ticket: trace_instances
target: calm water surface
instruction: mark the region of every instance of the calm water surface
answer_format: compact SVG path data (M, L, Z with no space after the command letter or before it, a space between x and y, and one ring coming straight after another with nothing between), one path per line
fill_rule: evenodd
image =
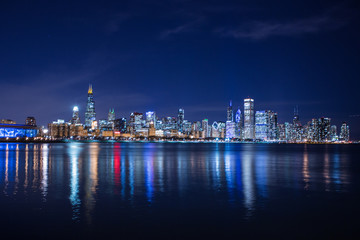
M281 239L348 238L359 238L360 196L360 145L301 145L249 144L131 143L14 144L0 143L0 230L8 236L14 238L32 237L43 238L61 238L146 239L160 238L169 239L201 239L215 237L222 239L247 239L276 237Z

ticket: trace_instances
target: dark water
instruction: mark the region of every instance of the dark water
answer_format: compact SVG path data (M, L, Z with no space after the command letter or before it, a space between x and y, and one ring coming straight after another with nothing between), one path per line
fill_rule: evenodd
M223 239L276 238L280 239L349 238L359 238L360 208L360 147L356 145L313 145L239 144L124 143L104 144L95 143L47 144L8 144L0 143L0 226L2 234L13 238L56 238L71 239L75 238L120 239L195 239L215 238Z

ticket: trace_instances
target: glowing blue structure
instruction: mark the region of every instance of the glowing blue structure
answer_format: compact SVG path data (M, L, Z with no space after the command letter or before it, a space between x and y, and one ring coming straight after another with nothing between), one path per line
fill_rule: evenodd
M17 137L21 138L25 138L27 137L32 138L37 136L38 132L38 130L32 126L15 124L0 124L0 138L17 138Z

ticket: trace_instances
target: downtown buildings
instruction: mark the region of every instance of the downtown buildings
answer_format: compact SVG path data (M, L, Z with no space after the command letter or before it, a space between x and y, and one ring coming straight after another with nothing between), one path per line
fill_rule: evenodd
M79 109L76 105L73 109L72 117L69 122L60 119L49 124L49 137L56 139L62 138L85 139L91 139L95 138L106 139L132 139L136 138L145 139L187 139L217 141L280 142L289 142L293 143L304 142L312 142L316 143L329 142L349 141L349 127L345 122L341 127L340 137L338 134L336 125L331 125L331 118L324 118L313 119L304 125L301 124L298 108L295 108L292 122L278 123L278 113L272 110L257 110L255 107L255 100L251 98L244 99L243 104L243 111L239 106L234 114L232 100L226 108L226 114L223 119L217 121L211 122L207 119L192 122L185 119L185 108L179 108L176 116L158 116L155 111L148 111L144 113L138 112L131 112L129 118L124 117L116 118L115 109L111 107L107 115L107 119L96 119L95 102L92 85L89 85L85 115L85 124L81 124L81 119L79 115Z

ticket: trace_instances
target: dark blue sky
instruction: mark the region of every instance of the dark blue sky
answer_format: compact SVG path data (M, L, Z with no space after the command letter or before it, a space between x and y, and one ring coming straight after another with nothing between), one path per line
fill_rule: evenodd
M118 117L128 117L131 111L143 112L153 109L160 116L176 115L178 107L185 108L185 118L192 121L207 118L211 120L225 120L228 101L232 99L235 107L243 104L243 99L249 96L255 99L256 110L270 109L279 112L279 122L291 121L294 106L298 104L303 124L314 117L331 117L336 125L348 120L353 137L360 138L360 105L358 101L360 85L360 40L359 7L356 1L255 1L211 1L169 0L145 1L134 0L130 1L0 1L0 118L10 118L22 123L28 115L35 116L41 125L60 118L70 120L72 107L78 104L83 122L88 83L93 84L98 119L106 118L108 109L114 107Z

